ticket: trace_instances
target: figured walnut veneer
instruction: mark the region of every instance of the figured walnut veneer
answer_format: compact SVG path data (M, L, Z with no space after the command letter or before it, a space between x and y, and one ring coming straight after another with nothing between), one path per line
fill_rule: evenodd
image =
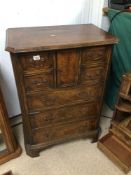
M89 24L90 25L72 25L62 26L40 27L19 28L9 29L7 31L6 50L10 52L20 101L22 112L25 143L27 154L33 157L38 156L40 151L45 148L68 140L84 137L88 137L97 138L98 135L99 121L103 99L105 84L108 72L110 66L111 54L113 44L117 42L116 38L110 35L93 25Z

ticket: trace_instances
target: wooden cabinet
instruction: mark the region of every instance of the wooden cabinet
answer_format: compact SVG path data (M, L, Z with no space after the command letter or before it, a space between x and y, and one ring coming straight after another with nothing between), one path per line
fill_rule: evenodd
M11 159L18 157L21 153L21 149L19 145L17 143L14 137L9 121L7 112L3 98L1 91L1 88L0 90L0 164L2 164L10 160Z
M110 65L111 53L113 44L117 42L117 39L103 31L93 25L89 24L90 25L73 25L61 26L43 27L7 29L7 37L6 50L10 52L15 75L22 112L26 151L29 156L38 156L40 151L46 147L72 139L83 137L89 137L96 138L98 134L99 122L106 79Z

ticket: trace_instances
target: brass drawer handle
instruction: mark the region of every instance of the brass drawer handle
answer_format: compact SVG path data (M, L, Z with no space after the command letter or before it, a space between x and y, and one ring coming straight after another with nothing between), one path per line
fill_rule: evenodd
M89 96L89 93L88 92L84 93L86 92L79 92L78 95L80 97L85 97Z
M38 111L33 111L28 113L30 115L35 115L41 113Z
M48 82L47 80L45 80L38 82L34 82L33 84L37 86L39 86Z

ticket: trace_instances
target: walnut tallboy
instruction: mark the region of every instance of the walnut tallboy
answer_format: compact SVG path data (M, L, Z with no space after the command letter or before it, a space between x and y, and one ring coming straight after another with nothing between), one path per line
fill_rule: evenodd
M99 121L103 99L105 84L108 72L110 66L112 47L114 43L117 43L117 39L91 24L83 25L72 25L62 26L40 27L18 28L7 29L6 51L9 51L11 56L19 97L21 107L22 111L25 142L25 146L27 154L33 157L38 156L41 150L49 146L73 139L84 137L96 138L98 134Z

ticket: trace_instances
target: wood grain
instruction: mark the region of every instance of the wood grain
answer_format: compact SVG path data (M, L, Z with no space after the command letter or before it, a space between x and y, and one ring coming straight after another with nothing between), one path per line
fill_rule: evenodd
M19 97L22 112L25 146L27 154L32 157L39 156L40 151L50 146L70 140L88 136L97 139L99 131L99 123L103 100L105 85L110 66L112 49L113 44L117 42L116 38L110 35L93 25L70 25L66 26L39 27L27 28L7 29L7 37L6 50L10 51Z
M94 25L90 24L85 24L81 25L70 25L42 27L33 27L13 28L7 29L6 36L7 34L6 43L6 47L5 49L10 52L17 53L25 52L40 51L46 50L63 49L71 48L84 47L95 45L100 45L113 44L118 42L118 41L115 36L114 38L113 36L108 34Z

